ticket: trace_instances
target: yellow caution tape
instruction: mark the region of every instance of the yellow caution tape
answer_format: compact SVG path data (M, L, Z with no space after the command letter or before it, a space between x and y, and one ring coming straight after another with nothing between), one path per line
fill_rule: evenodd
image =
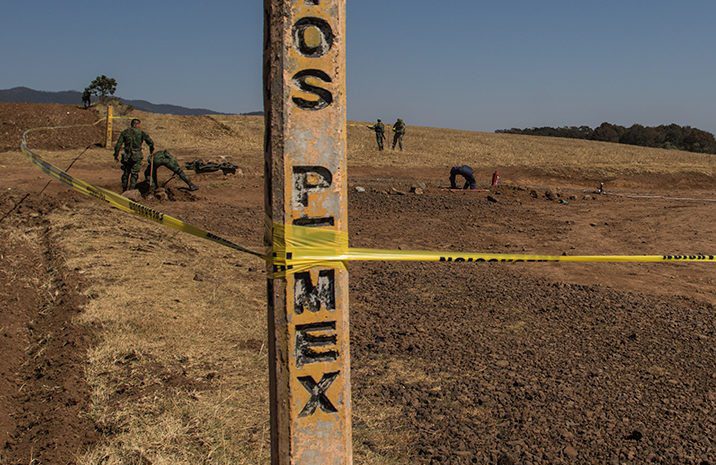
M21 150L28 158L34 164L47 174L65 184L74 190L87 196L95 198L123 211L152 221L182 232L226 246L235 250L263 258L265 254L254 251L171 216L135 202L114 192L93 185L75 177L49 163L28 148L27 135L32 132L50 129L62 129L93 126L104 120L104 118L91 125L80 125L57 127L36 128L25 132L22 137Z
M31 132L94 126L105 120L105 117L91 125L80 125L37 128L26 131L22 136L21 151L42 171L80 193L100 200L125 212L136 215L182 232L223 245L232 249L266 259L272 266L274 277L281 277L319 267L344 268L347 261L382 261L480 263L525 263L548 262L577 263L665 263L676 262L699 263L716 263L715 255L657 255L559 256L515 254L466 253L444 252L388 250L349 247L348 233L330 229L276 224L267 219L267 236L272 238L273 248L266 254L254 251L171 216L135 202L111 191L93 185L75 177L47 162L28 148L27 135Z
M346 262L355 261L445 262L460 263L536 263L551 262L574 263L663 263L678 262L701 263L716 263L716 257L712 255L697 254L693 255L617 255L591 256L566 256L446 252L389 250L360 248L351 248L348 244L348 234L329 229L277 224L273 224L273 272L276 277L282 277L288 274L303 272L314 267L344 267Z

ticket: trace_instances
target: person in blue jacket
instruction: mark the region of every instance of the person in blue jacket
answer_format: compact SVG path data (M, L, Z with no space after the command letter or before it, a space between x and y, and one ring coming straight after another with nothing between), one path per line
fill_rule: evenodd
M456 178L457 176L461 176L465 179L465 183L463 189L469 189L473 190L477 189L477 183L475 178L473 169L467 165L453 167L450 172L450 183L452 189L457 189Z

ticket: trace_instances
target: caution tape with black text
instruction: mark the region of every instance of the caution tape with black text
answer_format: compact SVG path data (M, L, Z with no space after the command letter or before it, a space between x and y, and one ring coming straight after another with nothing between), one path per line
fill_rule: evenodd
M133 201L119 194L86 182L73 176L44 160L28 147L27 135L37 131L66 129L95 126L107 118L103 118L91 125L80 125L49 127L30 129L23 134L20 148L30 161L47 174L80 193L99 200L122 211L138 216L174 229L224 246L240 252L269 260L273 270L273 275L278 278L319 266L332 267L344 267L347 261L382 261L472 263L539 263L550 262L573 263L716 263L716 256L701 254L679 255L615 255L593 256L565 256L416 251L351 248L348 242L348 234L329 229L267 223L268 232L273 239L273 249L265 254L252 250L193 225Z

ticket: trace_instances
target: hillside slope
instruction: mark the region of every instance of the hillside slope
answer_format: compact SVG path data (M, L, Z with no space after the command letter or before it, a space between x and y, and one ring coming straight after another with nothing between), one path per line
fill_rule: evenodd
M82 93L78 91L60 91L56 92L40 91L24 87L17 87L10 89L0 90L0 102L13 103L59 104L70 105L80 105L81 101ZM144 100L135 100L118 98L124 103L132 106L139 110L147 112L180 115L191 115L220 114L220 112L202 108L189 108L181 106L168 104L157 104Z
M509 135L409 126L405 141L405 152L377 151L373 135L367 127L368 123L349 122L348 133L349 166L370 169L376 174L403 171L400 175L418 178L438 176L445 177L450 167L466 163L477 169L482 183L488 182L494 170L500 171L504 179L523 177L545 177L569 182L584 183L591 188L596 181L623 182L629 180L671 185L673 176L683 176L682 182L707 187L716 185L716 156L598 142L531 136ZM179 117L144 114L145 126L164 147L182 150L201 148L206 153L230 154L238 150L258 170L262 169L263 118L258 117L226 116Z
M382 153L376 150L373 134L363 122L348 122L349 165L357 167L369 167L376 170L413 170L416 177L428 175L421 170L438 168L440 176L453 165L468 164L479 170L482 177L489 177L495 169L517 174L524 169L532 174L567 180L610 180L656 176L686 175L689 182L712 186L716 175L716 156L679 151L631 146L610 143L547 137L472 132L448 129L408 126L404 152L387 150ZM263 118L259 116L219 115L203 115L193 116L158 114L134 110L131 115L143 119L144 126L160 147L178 151L201 151L205 156L222 155L239 155L249 165L261 170L263 157ZM54 121L64 124L86 123L102 113L80 111L74 106L44 106L0 103L1 126L0 135L0 150L11 150L18 146L21 132L30 127L45 126ZM129 124L127 120L115 121L115 135Z

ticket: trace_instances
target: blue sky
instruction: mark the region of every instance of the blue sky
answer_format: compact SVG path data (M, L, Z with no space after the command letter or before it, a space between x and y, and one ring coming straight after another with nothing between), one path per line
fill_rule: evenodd
M545 0L487 1L469 0L348 0L348 78L349 118L393 120L399 116L414 124L481 130L542 125L595 124L602 122L655 124L677 122L716 131L716 25L716 2L709 0L662 1L658 0L587 1ZM104 73L118 79L120 96L233 112L245 112L261 109L262 0L159 0L112 2L101 0L3 0L0 22L0 55L3 61L0 88L22 85L44 90L82 89L94 76Z

